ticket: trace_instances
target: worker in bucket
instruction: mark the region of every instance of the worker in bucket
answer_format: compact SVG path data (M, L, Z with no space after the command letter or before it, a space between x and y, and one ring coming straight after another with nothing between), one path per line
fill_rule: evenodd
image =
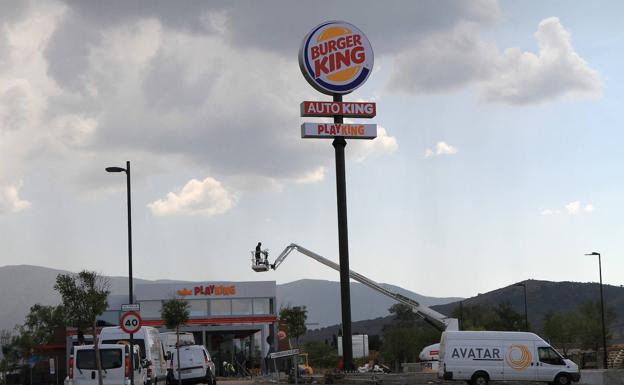
M258 243L255 249L255 257L256 265L259 265L261 260L261 242L258 242Z

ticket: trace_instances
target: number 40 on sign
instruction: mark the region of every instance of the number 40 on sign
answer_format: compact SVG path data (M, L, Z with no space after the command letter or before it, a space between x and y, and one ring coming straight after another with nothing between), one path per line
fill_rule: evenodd
M133 311L129 311L122 314L120 321L120 326L123 331L127 333L132 334L138 332L141 327L142 321L141 317L140 317L139 313Z

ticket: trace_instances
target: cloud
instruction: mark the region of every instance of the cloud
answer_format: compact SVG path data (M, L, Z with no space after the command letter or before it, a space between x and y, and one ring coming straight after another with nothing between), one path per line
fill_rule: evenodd
M276 1L228 1L190 2L181 7L168 2L140 0L113 5L103 2L28 2L0 7L0 187L35 173L43 165L86 196L105 191L114 191L115 180L90 172L118 159L129 159L143 169L136 181L182 167L191 168L222 181L248 180L264 182L247 184L245 188L280 190L290 183L312 183L323 179L323 171L334 160L326 155L325 143L300 140L298 104L313 92L299 72L296 57L301 38L327 14L314 3ZM493 24L501 14L496 0L457 2L451 0L404 2L398 8L371 1L364 8L359 1L349 0L331 5L334 16L352 21L366 32L378 55L393 54L417 38L452 28L462 21L484 25ZM376 141L353 144L348 154L358 161L394 152L397 148L397 140L382 129ZM392 21L393 29L377 19L381 13Z
M444 155L451 155L456 154L459 150L459 149L442 141L437 143L435 147L435 151L429 148L425 149L424 156L427 157L437 156Z
M430 93L454 90L475 84L483 99L490 102L500 102L518 105L543 102L565 96L583 96L594 97L601 94L603 86L598 72L590 67L586 61L576 52L571 42L571 35L562 25L558 18L552 17L541 21L534 35L539 48L539 53L523 52L518 48L510 48L501 53L494 43L484 41L480 35L481 25L476 23L461 22L449 31L437 33L419 40L413 45L397 55L395 67L389 81L389 89L412 93Z
M594 211L595 208L593 204L589 203L583 205L581 201L573 201L563 206L563 210L557 209L550 209L548 208L541 211L541 215L546 216L554 215L558 215L564 212L570 215L578 215L583 213L590 214Z
M0 185L0 215L2 214L13 213L28 209L31 207L31 203L25 200L19 198L19 190L21 187L21 182L16 185L10 185L2 187Z
M325 167L320 166L317 169L307 173L299 177L294 178L295 182L300 184L313 183L319 182L323 180L325 175Z
M350 140L348 143L348 147L352 147L347 153L348 157L358 162L361 162L370 157L380 156L393 153L398 149L398 143L396 137L389 135L386 129L382 126L378 126L376 138L371 140Z
M528 52L522 52L517 48L507 49L500 60L498 69L494 73L491 79L487 81L483 88L483 96L489 101L501 101L513 104L524 104L544 101L567 95L576 95L593 97L602 94L602 84L598 72L590 68L586 61L575 51L571 43L571 35L561 24L558 18L552 17L540 22L538 29L535 33L539 48L539 54Z
M571 202L564 206L568 214L575 215L579 213L581 206L581 205L580 201L573 201L575 202Z
M213 216L225 213L234 207L236 202L236 197L230 192L218 181L210 177L208 177L203 180L191 179L186 185L176 192L169 192L165 199L159 199L149 204L148 207L154 215L160 216L179 215L188 215Z

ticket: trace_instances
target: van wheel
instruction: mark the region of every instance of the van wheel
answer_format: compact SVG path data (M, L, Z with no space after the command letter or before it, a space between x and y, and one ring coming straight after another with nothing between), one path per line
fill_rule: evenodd
M489 381L489 377L487 373L481 372L477 372L472 376L471 383L473 385L488 385Z
M568 385L571 383L571 379L570 378L567 374L563 373L560 373L555 379L555 380L554 384L559 385Z

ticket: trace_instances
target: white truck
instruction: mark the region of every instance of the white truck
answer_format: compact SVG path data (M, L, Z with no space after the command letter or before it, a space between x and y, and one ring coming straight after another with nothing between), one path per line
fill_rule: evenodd
M578 366L570 360L563 357L545 341L534 333L525 332L482 331L447 331L442 333L439 352L439 362L438 377L446 381L451 380L467 381L473 385L486 385L491 381L543 381L551 384L566 385L580 380L580 374Z

